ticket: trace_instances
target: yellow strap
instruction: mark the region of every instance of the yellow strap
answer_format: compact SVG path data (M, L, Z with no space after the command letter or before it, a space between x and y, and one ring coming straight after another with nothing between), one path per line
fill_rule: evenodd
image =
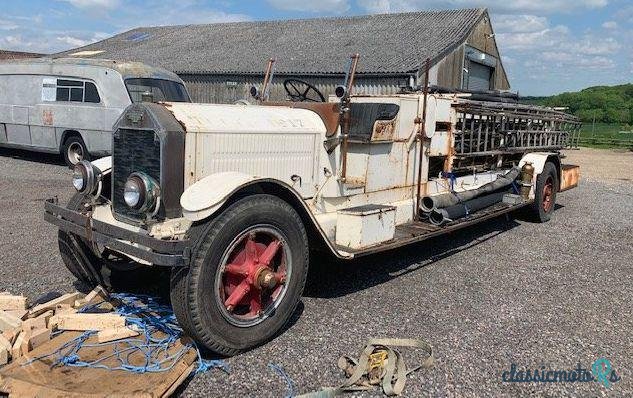
M422 368L429 368L433 366L434 362L432 346L422 339L370 339L364 349L357 362L353 358L343 357L339 358L339 365L349 360L357 366L352 375L340 386L336 388L325 388L319 391L305 394L299 396L296 398L330 398L347 392L354 391L367 390L372 387L362 386L357 384L362 377L369 372L369 357L376 349L387 350L387 363L381 385L384 393L388 396L400 395L404 389L407 375ZM400 353L391 347L404 347L421 349L427 352L428 356L423 363L413 368L408 370Z

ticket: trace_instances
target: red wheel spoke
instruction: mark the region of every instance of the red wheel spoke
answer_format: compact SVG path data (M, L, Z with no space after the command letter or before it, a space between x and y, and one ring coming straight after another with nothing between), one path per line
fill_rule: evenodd
M271 228L261 227L256 227L245 231L232 243L231 247L223 256L221 270L218 302L224 307L222 315L233 324L244 325L252 325L257 324L265 318L265 314L271 313L270 308L277 307L287 286L286 279L291 271L287 256L288 248L284 247L283 238L278 232Z
M258 258L257 251L257 247L256 243L254 239L254 236L249 234L246 239L245 247L245 251L246 261L254 261Z
M251 289L251 285L249 284L247 280L244 280L236 287L232 293L225 302L225 307L230 311L237 305L242 301L245 295L249 293Z
M273 240L266 248L259 258L259 262L261 265L268 266L274 257L281 246L281 241L277 240Z
M225 272L236 276L244 276L248 275L248 272L243 265L235 264L227 264L225 268Z
M275 278L277 279L278 283L279 284L283 284L287 281L286 280L287 275L285 271L280 271L275 273Z
M250 296L250 308L249 315L253 315L254 316L259 315L262 309L262 305L261 292L256 290L252 290Z

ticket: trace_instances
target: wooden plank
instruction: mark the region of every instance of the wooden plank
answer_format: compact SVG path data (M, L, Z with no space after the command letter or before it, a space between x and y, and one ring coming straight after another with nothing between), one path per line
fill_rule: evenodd
M28 350L30 351L36 348L49 341L51 337L51 331L48 329L41 329L37 330L34 330L26 335L27 340Z
M69 293L61 296L48 302L37 305L30 310L31 316L36 316L49 310L56 310L57 305L66 304L72 306L76 300L81 299L81 293L77 292L73 293Z
M46 317L37 317L35 318L30 318L22 322L22 331L25 332L30 332L37 329L46 329L47 327Z
M25 353L28 352L28 348L25 332L21 332L17 337L12 347L11 355L14 360L20 357ZM24 350L24 348L27 348L27 350Z
M0 310L6 310L4 311L13 310L25 310L27 307L27 298L23 296L4 295L0 295Z
M4 311L0 311L0 330L4 331L8 329L13 329L21 327L22 320L18 318L11 314Z
M92 305L109 300L109 295L107 291L103 288L101 286L97 286L82 300L84 305Z
M0 346L0 366L6 365L9 361L10 355L10 349L9 351L6 347Z
M2 336L12 344L14 343L17 336L21 331L21 327L17 327L19 328L5 330L2 334Z
M98 342L101 343L113 341L123 339L125 338L138 336L141 333L128 327L116 327L114 328L110 328L99 331L97 335Z
M29 312L29 311L25 309L23 310L11 310L5 311L8 313L22 320L24 320Z
M1 335L0 336L0 348L5 348L10 351L12 348L12 343L5 337Z
M125 319L122 315L108 313L102 314L95 314L79 313L77 314L60 314L57 323L57 328L61 330L86 331L91 330L102 330L117 327L125 327Z
M24 365L30 359L51 353L64 344L80 335L80 332L64 332L35 349L23 357L0 369L0 391L17 396L92 398L111 397L161 397L170 391L174 391L188 376L197 358L195 350L189 350L174 367L165 372L140 374L122 371L111 371L103 369L60 366L52 367L52 358L46 358ZM92 361L112 354L112 345L99 347L86 347L80 351L83 360ZM166 353L170 355L181 350L184 343L178 340ZM103 362L108 366L117 365L112 357ZM96 336L92 336L85 342L89 344L97 343ZM138 361L143 361L139 355Z

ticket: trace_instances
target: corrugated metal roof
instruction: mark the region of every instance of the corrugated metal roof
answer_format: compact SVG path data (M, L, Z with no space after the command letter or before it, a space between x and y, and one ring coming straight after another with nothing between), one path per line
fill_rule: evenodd
M9 60L29 58L35 58L44 56L44 54L15 51L1 50L0 51L0 60Z
M138 28L90 45L55 55L67 56L79 51L104 51L94 57L138 61L158 66L180 73L260 73L264 70L266 61L271 57L277 59L276 72L315 74L344 72L346 61L352 53L361 53L358 73L405 73L419 70L427 58L435 60L449 52L457 45L465 41L470 32L486 13L486 9L465 9L459 10L419 12L349 17L296 20L244 22Z

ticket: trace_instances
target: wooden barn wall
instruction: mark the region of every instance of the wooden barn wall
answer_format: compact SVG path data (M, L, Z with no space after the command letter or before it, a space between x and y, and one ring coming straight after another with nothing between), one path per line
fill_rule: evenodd
M465 43L457 47L456 50L448 55L438 63L438 70L437 81L440 86L459 88L461 87L464 56L465 54L465 44L478 50L493 56L500 60L500 56L495 38L489 36L493 34L493 30L489 18L485 16L474 29L467 39ZM494 89L505 90L509 89L510 85L505 71L500 61L499 63L495 71L494 80Z
M461 88L462 71L465 52L464 46L460 44L453 52L448 55L438 63L437 82L439 86L450 88Z
M193 101L205 103L233 103L239 100L254 101L249 93L250 87L255 85L260 89L263 82L263 76L225 75L180 74L180 76L184 81ZM354 93L361 94L393 94L399 91L400 87L407 81L407 77L366 77L358 76L354 89ZM299 76L298 78L306 81L316 86L326 98L334 93L335 87L343 83L344 77L323 77ZM285 100L287 96L282 83L288 77L276 75L270 89L270 100Z

